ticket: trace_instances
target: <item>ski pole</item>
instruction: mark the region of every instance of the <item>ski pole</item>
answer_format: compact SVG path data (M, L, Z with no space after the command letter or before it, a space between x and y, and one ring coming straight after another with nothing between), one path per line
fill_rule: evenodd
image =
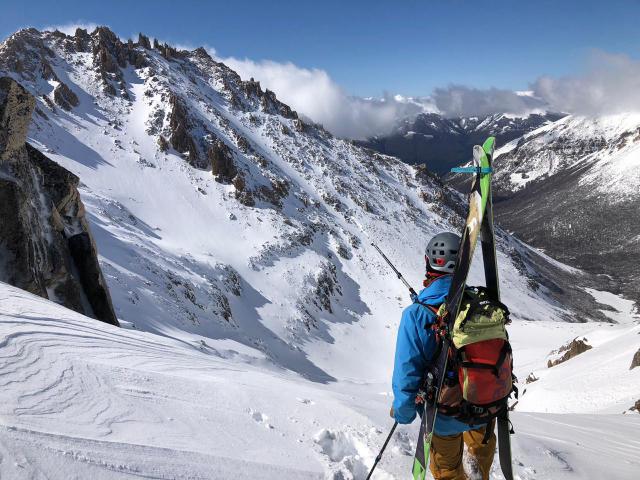
M374 463L367 477L366 476L366 480L369 480L375 469L377 465L381 459L384 452L398 424L397 420L393 426L380 451L374 462Z
M418 296L416 292L397 269L388 258L376 244L372 242L371 244L378 252L395 273L400 281L401 280L408 289L410 294L411 300L414 301Z

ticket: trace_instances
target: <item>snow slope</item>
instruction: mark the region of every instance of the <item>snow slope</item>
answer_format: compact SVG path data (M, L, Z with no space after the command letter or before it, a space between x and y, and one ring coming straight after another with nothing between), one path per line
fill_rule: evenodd
M589 165L589 172L579 181L582 187L595 189L600 193L608 194L613 204L636 196L640 178L637 167L640 163L640 115L633 113L624 113L593 118L578 116L568 116L532 131L504 145L496 151L496 158L503 162L496 174L496 179L503 190L518 191L530 183L542 178L550 177L557 173L574 167L579 164ZM519 155L518 151L524 145L523 153ZM534 150L537 155L530 155Z
M388 405L387 384L342 381L325 386L290 373L269 371L227 355L205 344L191 345L164 336L112 327L87 318L5 284L0 284L0 338L0 383L0 478L22 479L115 478L236 479L257 477L267 479L363 479L392 422L386 416ZM515 465L518 479L633 479L640 467L640 444L635 434L640 426L639 415L557 415L515 412L513 420L517 433L513 441ZM399 429L382 461L376 479L408 478L417 432L417 424ZM496 466L491 479L502 478Z
M554 324L533 322L522 322L516 332L515 342L521 344L518 354L519 377L523 380L531 372L538 380L525 386L526 390L518 405L519 411L569 413L573 412L590 413L621 413L626 411L639 399L640 369L629 370L634 354L640 349L640 316L634 313L633 302L627 301L609 293L588 290L605 308L604 312L619 323L606 325L586 323L558 328ZM550 368L546 364L549 355L540 355L541 347L555 341L558 347L578 337L585 339L593 348L565 362ZM517 338L523 333L527 341Z

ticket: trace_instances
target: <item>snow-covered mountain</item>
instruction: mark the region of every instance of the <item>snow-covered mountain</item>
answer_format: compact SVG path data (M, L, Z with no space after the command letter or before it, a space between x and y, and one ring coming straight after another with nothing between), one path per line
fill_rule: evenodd
M449 118L439 113L422 113L416 116L403 120L390 134L374 137L359 143L378 152L395 156L410 164L425 164L431 170L441 175L448 173L451 167L457 166L468 161L473 145L482 143L489 136L495 136L499 145L506 143L542 126L561 118L561 114L547 113L534 113L524 116L510 115L505 113L471 117Z
M187 52L156 44L141 35L137 43L122 43L109 29L101 28L90 34L80 29L74 36L23 29L0 46L0 66L38 99L29 135L32 144L81 178L80 187L119 319L145 330L188 339L226 338L241 354L271 361L317 379L329 380L340 372L328 373L324 364L329 356L353 347L346 335L356 323L378 332L356 346L364 354L374 345L387 369L393 342L388 341L388 327L405 301L401 284L396 283L369 244L374 239L416 283L422 277L421 254L426 238L444 228L455 228L460 200L431 177L395 159L366 151L298 119L296 114L253 81L244 81L201 49ZM558 319L566 313L541 290L533 290L520 265L502 253L505 280L514 298L513 310L527 318L532 310ZM351 375L370 375L370 360L359 363L345 362L344 371ZM535 307L521 299L530 298Z
M498 221L505 228L516 233L524 241L543 249L555 258L583 269L594 275L604 274L598 281L623 294L639 303L640 297L638 266L640 257L640 114L620 114L595 118L570 116L536 130L506 145L497 152L495 164L496 170L496 208Z
M1 284L3 343L3 369L1 451L9 477L31 478L41 471L72 472L81 478L120 478L137 475L194 478L264 477L269 478L362 478L388 426L389 385L397 325L408 296L369 243L375 241L416 286L423 276L422 254L426 239L442 229L459 229L464 200L427 172L335 137L304 120L255 81L246 81L202 50L180 51L142 36L124 43L105 27L68 36L58 32L19 31L0 45L0 74L13 77L37 99L28 142L80 178L78 186L119 322L135 331L106 326ZM545 366L536 360L578 334L617 326L566 323L561 320L607 319L591 293L581 289L584 275L499 232L499 257L503 296L515 319L514 343L528 359L522 376ZM553 478L585 478L581 473L603 471L577 448L561 452L560 442L540 437L540 424L547 424L563 438L600 421L595 417L576 419L573 427L561 428L545 415L521 415L514 420L524 428L516 459L521 478L541 478L537 472L561 472ZM416 426L400 429L379 478L402 478L410 465ZM590 412L630 407L630 394L626 390ZM612 440L636 427L635 421L615 417L620 432L597 431ZM626 461L618 478L630 478L634 451L620 450ZM482 283L482 270L476 261L470 282ZM629 381L636 386L640 369L632 370ZM629 319L623 327L635 333ZM543 390L544 378L534 387Z

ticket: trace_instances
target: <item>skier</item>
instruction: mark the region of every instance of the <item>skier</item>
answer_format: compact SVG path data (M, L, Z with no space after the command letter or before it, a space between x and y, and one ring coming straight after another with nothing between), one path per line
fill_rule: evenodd
M419 294L417 300L403 311L397 338L394 369L392 383L394 398L391 415L399 424L410 424L415 418L417 413L422 415L424 408L418 396L424 383L428 368L437 355L438 343L435 332L430 328L436 320L436 311L444 301L450 287L456 262L460 237L454 233L445 232L434 236L428 244L425 252L426 272L425 287ZM467 478L462 464L463 442L467 445L473 468L481 474L483 480L488 480L496 446L493 421L487 427L473 427L451 416L439 412L431 446L430 469L435 480L463 480ZM487 436L486 428L491 430Z

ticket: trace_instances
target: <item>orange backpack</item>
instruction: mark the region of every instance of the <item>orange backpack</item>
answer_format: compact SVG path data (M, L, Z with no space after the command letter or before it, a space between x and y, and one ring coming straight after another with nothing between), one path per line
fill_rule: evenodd
M490 298L485 287L468 287L465 292L458 315L450 332L451 346L441 393L437 405L439 412L456 418L471 425L483 425L492 422L503 410L508 408L508 398L513 390L517 396L517 389L514 384L512 351L505 326L510 323L508 308L503 304ZM437 311L438 319L445 315L447 305L443 303ZM431 326L438 332L437 337L441 338L442 325L438 323ZM438 357L439 352L435 352L434 359ZM435 307L427 306L435 312ZM436 387L426 385L426 389ZM433 374L426 377L433 379ZM427 390L426 399L430 398Z

